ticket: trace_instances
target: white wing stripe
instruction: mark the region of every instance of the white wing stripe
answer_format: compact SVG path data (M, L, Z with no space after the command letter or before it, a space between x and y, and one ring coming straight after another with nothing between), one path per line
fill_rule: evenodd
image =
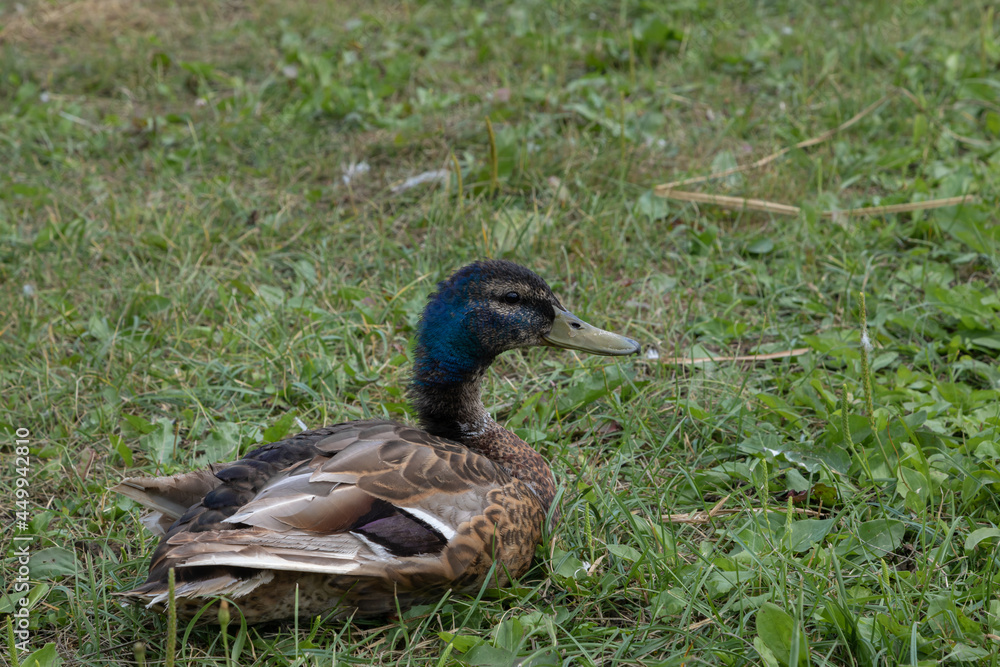
M333 559L328 563L297 562L293 560L274 556L262 556L258 554L247 556L236 553L221 553L217 554L203 554L189 558L180 563L178 567L188 567L208 565L215 565L239 567L251 567L257 569L270 569L284 571L326 573L324 574L346 574L361 567L360 563L337 559Z
M449 542L456 536L456 530L443 522L438 518L425 510L417 508L403 507L398 508L406 513L427 524L437 531Z
M351 535L362 541L372 552L374 556L374 560L379 561L390 562L394 560L394 558L385 547L372 541L362 534L352 531L351 530Z

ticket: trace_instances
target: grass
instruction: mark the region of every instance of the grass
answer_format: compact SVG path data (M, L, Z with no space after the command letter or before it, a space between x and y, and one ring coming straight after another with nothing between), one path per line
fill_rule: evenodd
M998 664L1000 563L997 553L1000 473L1000 230L994 214L1000 170L1000 25L989 3L907 2L901 4L756 2L458 3L168 2L29 0L0 13L0 362L5 499L26 479L28 504L3 503L7 526L26 513L32 558L28 591L6 590L0 612L28 594L31 658L9 640L3 664L484 665L791 665ZM565 304L590 321L637 338L661 357L611 361L540 350L504 356L485 386L491 411L549 457L561 485L562 516L519 586L412 610L395 620L246 627L235 610L226 633L182 624L175 651L167 651L167 619L118 604L110 595L140 582L154 542L138 525L139 509L106 489L126 474L166 474L221 460L293 430L293 417L313 426L372 415L404 419L410 336L428 290L454 268L481 256L512 257L545 276ZM654 185L745 164L836 127L887 93L889 101L843 133L755 170L693 188L802 206L795 219L654 198ZM976 204L875 218L823 219L819 211L970 195ZM795 350L808 352L776 361L671 365L661 359ZM15 532L4 531L5 575L17 572ZM18 428L29 430L30 466L14 461ZM402 189L407 177L448 169L445 180ZM674 517L716 508L693 524Z

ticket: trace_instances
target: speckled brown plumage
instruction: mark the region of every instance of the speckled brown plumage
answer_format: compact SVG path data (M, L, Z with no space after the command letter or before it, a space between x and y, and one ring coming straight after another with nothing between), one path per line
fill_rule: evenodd
M175 568L178 596L191 601L178 611L189 616L205 605L201 593L231 595L259 573L252 564L268 562L274 575L234 599L250 623L287 618L299 584L299 614L312 615L338 607L342 615L393 612L398 595L404 606L437 599L446 589L467 590L481 586L495 559L501 561L495 584L501 587L527 570L548 507L523 481L511 477L500 465L458 444L397 423L374 421L347 423L307 432L251 452L243 459L213 473L220 483L172 525L153 554L148 582L125 595L162 604L169 567ZM337 575L334 554L344 552L343 530L364 533L365 517L378 502L430 512L436 503L457 507L451 540L413 516L403 517L431 537L423 552L383 560L362 540L350 540L353 561L348 571ZM313 493L311 498L289 506L268 501L267 490L282 484L286 493ZM124 481L118 490L142 501L140 489L163 488L163 478ZM326 561L330 573L310 573L302 569ZM326 500L318 519L311 509ZM224 522L239 511L244 521ZM380 545L392 554L396 545L387 542ZM279 523L259 526L262 517Z
M114 489L154 510L143 522L162 538L153 555L146 583L122 595L160 610L166 601L168 571L174 569L179 614L190 616L219 596L230 599L251 623L291 618L296 608L302 617L331 611L335 616L380 614L438 599L448 591L476 592L493 572L493 586L504 586L527 570L556 490L551 470L542 456L487 415L479 395L482 378L496 354L517 347L546 344L620 355L639 349L635 342L595 329L598 342L587 343L585 324L565 312L543 281L528 270L508 262L492 261L470 265L441 284L426 308L417 337L416 366L411 392L423 429L386 421L351 422L313 430L258 448L239 461L173 477L126 479ZM560 316L566 332L556 335L553 322Z

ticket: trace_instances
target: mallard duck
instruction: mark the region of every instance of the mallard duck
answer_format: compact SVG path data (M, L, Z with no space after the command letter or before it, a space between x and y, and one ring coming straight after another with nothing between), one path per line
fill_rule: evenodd
M438 285L424 311L416 333L415 364L409 395L422 428L388 421L353 421L311 430L255 449L238 461L171 477L127 478L113 489L154 511L142 522L162 537L152 557L147 582L121 595L162 610L168 596L168 570L175 569L177 613L188 618L216 597L228 598L251 624L330 612L337 617L385 614L439 598L449 590L475 592L487 581L500 588L527 571L557 487L546 460L512 432L494 422L479 397L483 378L496 355L515 348L546 345L605 355L630 355L640 349L634 340L590 326L566 310L536 273L509 261L486 260L466 266Z

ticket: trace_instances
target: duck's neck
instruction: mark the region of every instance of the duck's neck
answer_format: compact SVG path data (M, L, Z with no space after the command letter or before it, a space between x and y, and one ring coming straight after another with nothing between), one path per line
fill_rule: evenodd
M418 346L416 367L410 390L411 399L418 414L421 426L435 435L463 442L481 432L491 420L481 401L481 383L490 363L472 364L463 368L456 368L432 358L426 358L426 351Z
M430 433L462 443L471 450L488 458L504 467L512 476L520 479L529 485L547 509L555 495L554 479L548 464L542 456L516 435L495 422L482 404L481 395L482 380L493 358L458 364L453 358L440 359L427 347L418 341L414 376L410 388L410 395L422 427Z

